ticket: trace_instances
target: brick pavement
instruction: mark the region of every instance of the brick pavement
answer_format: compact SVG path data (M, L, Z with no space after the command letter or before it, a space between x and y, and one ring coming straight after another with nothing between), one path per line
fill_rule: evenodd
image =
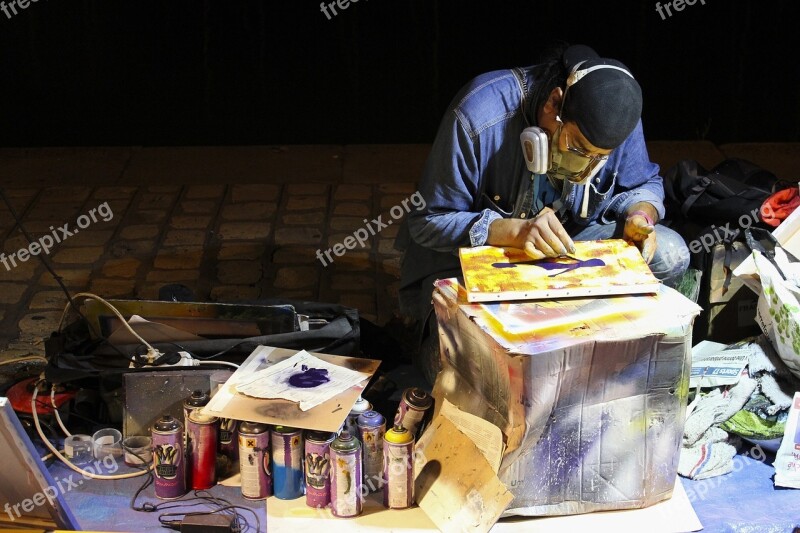
M394 224L368 238L363 248L344 239L379 215L390 220L389 209L416 191L413 182L385 184L290 184L105 186L101 187L64 186L39 189L13 188L6 192L35 240L68 222L70 235L54 246L47 258L72 293L86 290L105 297L155 299L162 284L181 283L192 289L200 301L230 301L261 298L286 298L332 302L358 308L364 318L383 325L396 313L399 256L392 246L399 224ZM0 334L6 349L6 356L43 353L42 338L57 328L66 299L53 278L36 257L0 267ZM0 225L7 257L28 245L19 230L12 230L12 219L7 210L0 210ZM79 217L107 202L106 220L100 218L83 229L78 228ZM346 241L354 248L339 256L329 252L332 262L318 260L316 252Z

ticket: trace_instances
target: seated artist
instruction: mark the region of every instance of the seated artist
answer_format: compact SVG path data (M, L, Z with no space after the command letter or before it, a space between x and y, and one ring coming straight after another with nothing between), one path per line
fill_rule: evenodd
M658 166L648 159L641 120L642 90L628 69L617 60L601 58L587 46L575 45L553 54L552 58L536 66L487 73L472 80L455 97L440 126L418 188L426 202L425 209L410 212L395 246L404 251L401 273L400 304L407 321L415 322L417 343L421 344L414 358L430 381L438 370L438 341L431 301L433 280L461 275L457 251L459 247L489 245L523 248L534 259L573 253L573 241L622 238L636 244L656 277L674 287L688 267L689 251L680 235L657 223L664 215L664 189ZM529 141L523 150L522 133Z

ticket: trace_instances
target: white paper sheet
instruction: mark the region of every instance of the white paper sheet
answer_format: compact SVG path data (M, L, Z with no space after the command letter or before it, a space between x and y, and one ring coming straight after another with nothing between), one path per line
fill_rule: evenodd
M370 377L369 375L329 363L318 358L303 350L289 358L257 372L236 384L236 392L258 398L283 399L298 403L301 411L306 411L347 390L351 387Z

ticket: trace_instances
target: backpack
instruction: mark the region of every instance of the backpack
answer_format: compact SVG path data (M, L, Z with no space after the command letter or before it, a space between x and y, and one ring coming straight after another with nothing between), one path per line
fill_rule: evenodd
M754 320L757 296L731 273L751 252L745 241L744 230L752 227L770 229L761 219L760 210L763 203L771 194L790 185L763 168L742 159L727 159L709 171L693 160L682 160L664 174L666 224L683 236L691 253L691 267L702 272L697 303L704 309L694 324L693 343L706 339L726 343L732 343L759 332Z
M779 179L772 173L748 161L740 159L727 159L709 171L693 160L682 160L664 174L665 204L667 211L666 219L671 221L679 227L689 222L700 227L730 223L737 224L742 217L747 216L751 218L751 223L763 227L759 213L761 206L770 195L779 190L791 186L788 182Z

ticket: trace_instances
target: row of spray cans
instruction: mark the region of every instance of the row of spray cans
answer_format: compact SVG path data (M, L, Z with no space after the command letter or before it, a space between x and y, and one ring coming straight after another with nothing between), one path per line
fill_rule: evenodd
M185 450L183 423L170 415L164 415L155 423L152 431L155 469L155 492L157 497L164 499L173 499L181 497L190 489L208 489L217 483L216 473L219 418L205 415L200 411L194 411L188 415ZM302 496L304 491L302 456L302 432L298 429L242 421L238 426L237 437L237 452L242 494L246 498L256 500L264 499L273 494L278 498L293 499Z
M415 440L429 418L432 398L420 389L406 389L396 414L393 427L387 431L384 417L371 409L369 403L360 399L347 418L339 434L303 430L287 427L248 422L224 421L204 414L199 409L204 403L199 393L194 393L185 404L186 441L182 422L169 415L162 416L153 427L153 441L156 497L167 499L182 497L188 489L208 489L216 483L217 465L226 468L226 461L237 455L244 498L257 500L273 495L281 499L296 499L305 494L307 505L318 508L330 505L333 516L352 517L361 513L364 496L383 488L384 506L391 508L405 508L413 505L413 461ZM229 440L238 443L233 452L228 445Z
M239 449L237 441L238 421L207 415L200 409L209 402L209 394L196 389L183 403L183 423L172 416L167 414L158 419L152 429L155 483L156 496L163 499L172 499L181 497L189 490L200 490L207 489L215 485L219 477L227 477L235 473L239 466Z
M350 517L359 515L362 511L363 501L368 493L382 490L384 507L395 509L403 509L414 505L413 479L414 465L414 447L416 439L430 419L433 400L424 390L412 388L404 390L392 427L387 430L384 417L372 409L368 402L359 398L347 418L338 437L329 445L332 459L330 504L333 516ZM321 502L307 502L312 506L318 507Z

